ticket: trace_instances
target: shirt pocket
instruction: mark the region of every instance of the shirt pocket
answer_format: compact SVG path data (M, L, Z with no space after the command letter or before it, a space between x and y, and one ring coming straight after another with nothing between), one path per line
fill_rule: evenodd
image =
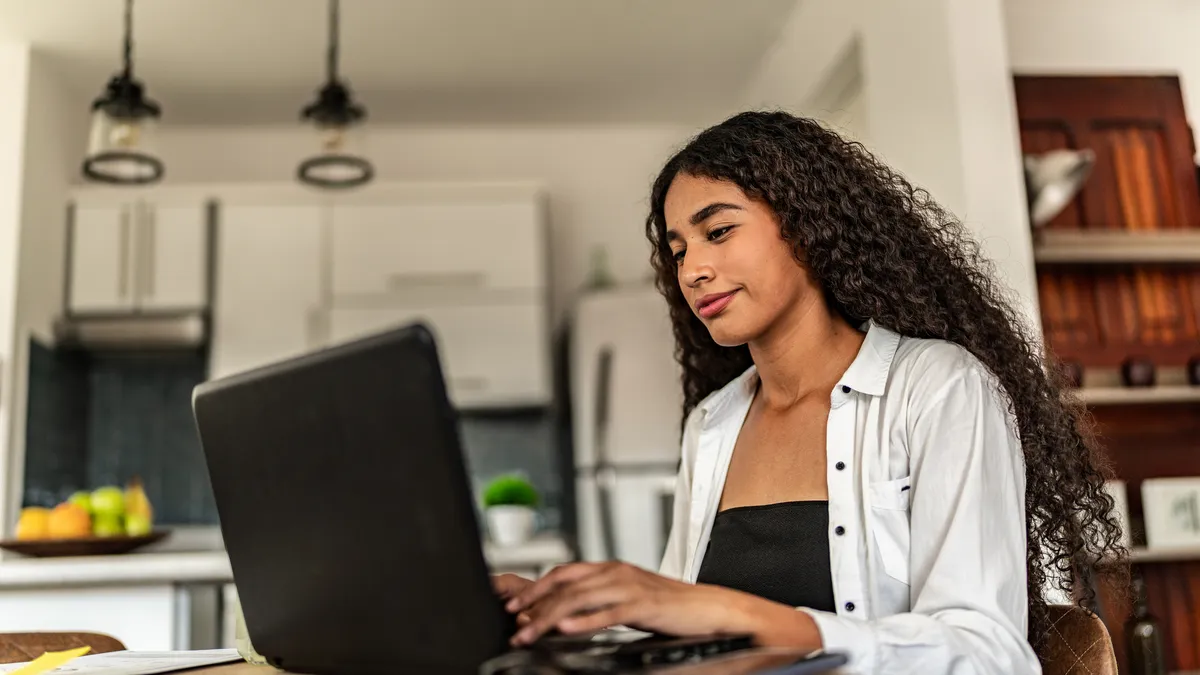
M910 555L910 530L909 509L911 490L911 476L894 480L871 482L870 487L872 530L881 558L884 571L889 577L906 585L910 583L909 559Z

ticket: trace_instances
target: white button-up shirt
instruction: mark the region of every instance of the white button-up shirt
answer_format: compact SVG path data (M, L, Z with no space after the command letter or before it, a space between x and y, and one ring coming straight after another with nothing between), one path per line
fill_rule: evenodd
M836 613L799 608L813 616L826 650L849 653L849 672L935 675L943 673L1012 674L1040 673L1040 664L1027 640L1025 477L1023 456L1013 417L993 375L968 351L947 341L906 338L872 323L858 355L832 391L826 441L830 560ZM696 406L685 426L672 529L660 573L695 583L706 550L734 447L758 385L753 367Z

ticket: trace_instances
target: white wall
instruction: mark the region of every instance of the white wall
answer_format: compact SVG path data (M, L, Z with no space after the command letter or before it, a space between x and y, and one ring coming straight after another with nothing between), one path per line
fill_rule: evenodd
M367 147L377 170L377 181L539 181L546 186L550 202L553 300L556 311L561 311L585 278L592 246L605 245L612 271L622 281L640 280L649 274L649 248L643 234L650 183L673 149L683 144L692 130L682 127L507 127L368 128ZM167 169L166 183L290 181L298 163L312 148L312 136L299 124L285 127L235 128L163 128L159 141Z
M30 54L28 46L19 44L0 44L0 81L4 82L6 94L4 104L0 106L0 159L0 533L7 533L11 525L9 504L16 499L12 488L19 480L10 468L9 459L11 455L5 452L14 413L15 385L21 379L16 376L22 365L15 360L13 339L16 322L18 272L21 220L22 179L26 114L26 99Z
M1004 8L1011 65L1015 72L1025 74L1175 74L1180 75L1186 106L1194 132L1200 140L1200 3L1184 0L1006 0Z
M65 208L69 184L83 155L87 129L87 109L66 90L46 55L34 50L29 57L20 214L19 260L13 330L10 409L11 415L8 448L11 491L9 509L17 508L23 480L29 339L33 335L46 344L50 341L52 321L62 310L65 252Z
M957 215L984 245L985 253L996 262L1000 277L1014 291L1032 329L1039 325L1031 243L1020 160L1019 143L1000 0L803 0L785 25L780 38L743 94L747 106L786 107L824 118L865 143L876 155L932 194L937 201Z

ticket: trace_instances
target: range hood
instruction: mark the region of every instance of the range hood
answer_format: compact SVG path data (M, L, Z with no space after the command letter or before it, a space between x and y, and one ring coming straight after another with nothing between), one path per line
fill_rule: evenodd
M94 351L148 349L197 349L206 345L209 338L209 321L206 313L198 312L182 313L149 313L102 315L70 315L61 317L54 323L54 334L57 345L65 347Z

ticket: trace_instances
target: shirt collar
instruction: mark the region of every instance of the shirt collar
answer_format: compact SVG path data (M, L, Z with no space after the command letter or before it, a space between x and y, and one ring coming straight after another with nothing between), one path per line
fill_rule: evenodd
M855 391L872 396L880 396L884 394L892 362L900 340L900 335L869 320L862 328L866 330L866 336L855 359L840 379L838 386L846 386ZM752 365L740 375L698 405L706 420L718 420L731 411L737 409L738 404L745 405L751 400L757 386L756 368Z
M867 333L858 355L840 379L839 386L846 386L857 392L873 396L880 396L884 394L893 359L900 340L899 335L869 320L865 326Z

